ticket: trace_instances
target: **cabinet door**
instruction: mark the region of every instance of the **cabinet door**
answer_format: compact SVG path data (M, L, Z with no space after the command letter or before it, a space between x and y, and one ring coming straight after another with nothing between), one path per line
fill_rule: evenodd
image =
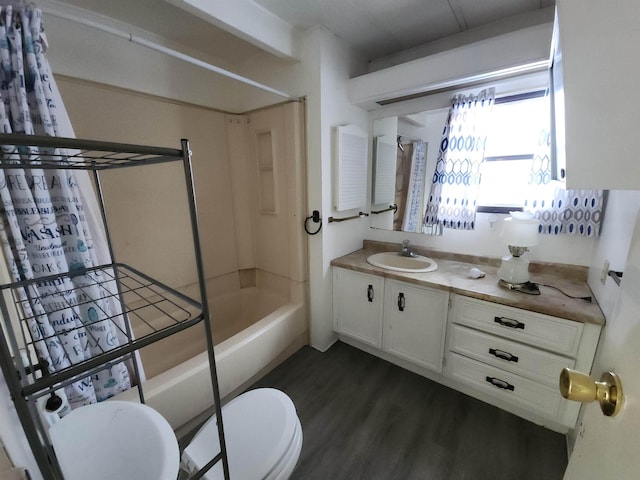
M638 102L635 94L640 73L637 50L640 39L638 20L640 16L640 3L636 0L619 0L613 3L593 0L564 0L557 3L556 34L554 41L553 87L558 95L554 99L556 115L561 115L555 129L561 129L564 122L564 131L556 131L560 158L564 156L566 164L566 187L572 189L640 189L640 162L637 162L637 147L634 140L638 135L635 118Z
M383 349L388 352L427 368L440 372L442 368L443 347L448 305L448 292L430 288L419 287L405 283L387 280L385 287L385 311L384 322Z
M384 278L338 268L333 268L334 328L337 332L354 338L364 343L380 348L382 343L382 323L384 291Z

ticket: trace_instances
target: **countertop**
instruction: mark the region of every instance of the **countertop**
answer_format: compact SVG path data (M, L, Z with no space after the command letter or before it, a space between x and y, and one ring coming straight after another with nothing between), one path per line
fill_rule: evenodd
M407 273L388 270L371 265L366 260L369 255L383 251L399 251L400 246L392 243L365 241L364 248L331 261L331 265L347 269L398 280L418 285L447 290L453 293L575 321L605 326L605 318L596 301L586 281L587 273L586 267L557 264L532 262L530 266L530 281L540 284L540 295L532 295L503 288L498 285L497 273L500 260L491 258L447 253L415 247L414 252L434 259L438 265L437 271L423 273ZM474 266L487 274L482 278L476 279L469 277L469 270ZM579 299L569 298L556 289L544 285L553 286L573 296L592 297L591 302Z

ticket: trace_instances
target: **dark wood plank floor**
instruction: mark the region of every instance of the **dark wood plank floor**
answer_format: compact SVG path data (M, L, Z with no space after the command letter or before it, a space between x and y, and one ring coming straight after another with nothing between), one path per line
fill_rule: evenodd
M406 480L415 479L426 480L496 480L561 479L567 462L564 436L550 431L386 362L338 341L325 354L306 346L252 387L276 387L288 394L295 403L302 426L304 437L302 453L292 479L353 480L361 479Z

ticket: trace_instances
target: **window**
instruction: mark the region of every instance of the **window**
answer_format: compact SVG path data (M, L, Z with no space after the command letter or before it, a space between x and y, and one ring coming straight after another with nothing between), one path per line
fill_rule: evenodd
M534 156L538 148L538 143L541 127L549 123L549 108L548 99L544 97L544 91L511 97L496 98L492 114L492 120L485 150L485 158L480 168L481 178L477 203L479 212L505 213L511 210L521 210L524 203Z

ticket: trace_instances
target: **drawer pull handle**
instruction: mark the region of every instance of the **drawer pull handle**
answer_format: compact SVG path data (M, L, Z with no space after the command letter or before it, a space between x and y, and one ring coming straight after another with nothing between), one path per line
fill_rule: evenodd
M525 324L516 320L507 318L505 317L500 317L496 316L493 321L503 326L516 329L525 329Z
M506 390L513 391L515 390L515 386L503 380L494 377L490 377L488 375L485 380L489 383L499 388Z
M398 298L397 303L399 311L404 311L405 307L405 297L403 293L401 291L398 295Z
M504 360L517 363L519 359L518 357L508 352L504 351L498 349L490 348L489 353L494 356L503 360Z
M369 284L368 286L367 293L367 298L369 302L373 302L374 296L374 292L373 285Z

